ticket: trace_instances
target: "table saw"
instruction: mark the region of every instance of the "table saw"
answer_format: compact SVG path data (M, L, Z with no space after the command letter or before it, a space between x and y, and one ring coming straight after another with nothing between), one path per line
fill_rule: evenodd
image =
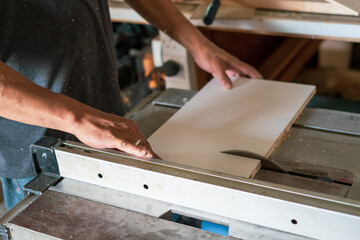
M48 138L44 138L31 147L36 169L39 173L38 177L25 186L28 195L22 202L0 219L0 239L183 239L360 239L360 136L360 115L356 114L322 109L314 109L306 108L292 126L290 136L271 154L270 158L292 174L287 174L262 168L253 179L240 177L159 160L140 159L115 150L100 150L91 148L79 143ZM155 131L191 98L197 92L174 89L169 89L161 93L153 93L129 113L127 117L136 121L147 138ZM74 163L66 173L59 174L58 160ZM226 228L222 236L213 228L204 228L205 223Z

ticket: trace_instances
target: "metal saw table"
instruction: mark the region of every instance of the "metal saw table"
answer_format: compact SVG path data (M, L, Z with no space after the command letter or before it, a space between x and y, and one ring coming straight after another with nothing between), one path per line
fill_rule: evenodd
M261 169L254 179L249 179L190 167L158 160L150 161L139 159L117 151L93 149L78 143L44 139L31 148L37 167L42 173L25 187L30 194L19 204L0 220L0 239L179 239L360 239L360 138L360 115L356 114L320 109L305 109L292 127L290 135L271 155L272 159L296 175L290 175ZM155 131L196 93L192 91L169 89L164 92L152 94L126 116L136 121L147 138ZM198 225L203 220L227 226L229 236L223 236L200 229ZM71 173L59 172L57 162L65 159L80 163L80 171ZM190 226L174 221L174 216L180 216L193 222ZM110 163L99 170L94 167L105 163ZM109 174L115 171L117 176Z

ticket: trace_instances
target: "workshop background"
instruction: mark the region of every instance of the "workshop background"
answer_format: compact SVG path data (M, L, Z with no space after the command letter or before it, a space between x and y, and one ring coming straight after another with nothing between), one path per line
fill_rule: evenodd
M202 33L216 44L240 59L256 67L263 75L265 79L311 84L316 85L318 94L313 98L308 107L332 109L360 113L360 44L349 41L323 40L308 38L278 36L248 33L223 29L215 29L200 27ZM159 91L169 87L198 90L206 84L212 77L194 65L191 59L174 43L169 40L153 26L129 23L120 23L115 19L113 25L114 37L116 44L117 61L119 72L119 83L121 87L126 110L130 111L133 107L153 91ZM0 199L0 217L4 214L5 210L2 193ZM180 75L188 80L180 83L173 84L179 80ZM168 48L165 57L164 46Z

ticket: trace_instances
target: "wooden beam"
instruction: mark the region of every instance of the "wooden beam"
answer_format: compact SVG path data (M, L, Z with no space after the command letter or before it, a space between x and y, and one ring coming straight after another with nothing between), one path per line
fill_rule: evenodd
M317 51L319 46L322 41L320 40L309 40L300 53L289 65L281 75L278 79L280 81L285 81L289 82L294 80L294 79L298 74L305 66L307 63L311 58Z
M335 5L338 5L347 8L356 12L358 16L360 12L360 1L356 0L326 0L326 1Z
M304 67L310 59L317 51L321 40L317 40L300 38L287 38L284 42L280 47L278 47L270 57L266 59L259 69L263 76L267 79L291 82L296 76Z
M332 0L326 1L328 0L238 0L240 1L254 7L260 8L281 10L294 11L304 12L319 13L332 14L349 15L353 15L357 16L358 12L348 7L343 4L333 4L329 1L336 2Z
M287 38L263 63L259 68L260 73L264 76L265 79L276 80L280 77L282 73L300 53L309 40L302 38Z
M274 9L305 12L320 13L330 14L351 15L359 16L360 10L360 1L356 0L222 0L221 5L223 9L222 11L222 15L226 15L230 12L232 16L236 16L235 10L230 7L237 7L242 8L245 6L243 4L257 8ZM198 5L198 6L202 5L206 8L210 1L211 0L171 0L175 3L182 5ZM123 2L123 0L111 0L108 2Z

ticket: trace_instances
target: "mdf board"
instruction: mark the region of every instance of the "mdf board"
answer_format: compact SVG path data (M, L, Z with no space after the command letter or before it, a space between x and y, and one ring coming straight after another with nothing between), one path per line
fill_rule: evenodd
M230 90L224 90L217 79L213 79L182 108L150 137L149 141L153 148L164 160L181 164L243 177L253 177L260 168L260 162L257 160L220 153L225 150L248 150L264 156L268 156L287 132L290 127L315 92L315 86L241 78L234 80L234 88Z

